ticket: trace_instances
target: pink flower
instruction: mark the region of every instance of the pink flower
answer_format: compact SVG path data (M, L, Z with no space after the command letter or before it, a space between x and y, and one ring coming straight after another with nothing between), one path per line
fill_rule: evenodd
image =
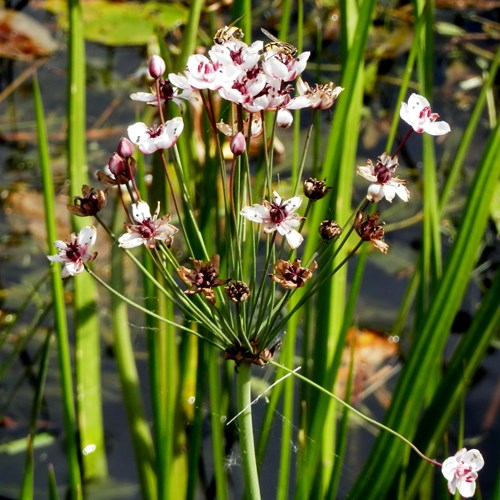
M163 125L149 127L142 122L138 122L128 127L127 131L131 141L138 146L139 150L144 154L151 154L158 150L171 148L176 143L179 136L183 129L183 119L179 116L168 121Z
M265 56L265 60L262 65L265 73L274 78L287 82L294 80L305 70L310 53L307 51L302 53L297 57L292 57L286 53L275 53L272 51L268 51Z
M432 113L428 100L424 97L415 93L413 93L409 98L408 103L402 102L400 109L400 117L412 127L418 133L426 133L437 136L446 134L451 131L449 124L444 121L436 121L440 116L436 113Z
M120 247L127 248L133 248L143 244L150 249L156 247L156 241L163 241L168 246L172 245L173 237L178 231L176 227L169 224L170 217L168 214L159 219L158 218L160 207L160 203L152 217L149 206L146 202L140 201L132 205L132 217L137 224L126 224L127 232L119 237L118 241Z
M300 206L302 199L298 196L293 197L285 201L274 191L272 203L265 200L262 205L256 204L249 206L243 208L240 213L246 218L254 222L261 223L264 225L264 232L269 233L276 231L281 235L286 237L288 243L292 249L298 248L304 239L301 234L293 228L299 226L302 217L293 212Z
M395 195L398 195L403 201L407 202L411 196L405 185L406 181L393 176L398 165L398 160L397 156L393 158L384 152L378 159L375 166L369 158L364 166L357 166L357 173L372 183L368 188L367 199L375 203L381 200L385 197L391 203Z
M484 460L480 452L476 449L467 450L466 448L462 448L453 456L446 459L442 465L442 472L448 483L448 488L451 494L455 494L457 489L462 497L469 498L474 496L476 486L475 482L478 477L477 471L483 468L484 464Z
M81 229L79 233L72 233L66 241L58 240L53 243L59 252L55 255L47 257L52 262L59 262L64 264L62 275L63 279L81 273L84 269L84 264L90 262L96 258L98 252L90 253L89 250L95 244L96 238L96 228L88 226Z

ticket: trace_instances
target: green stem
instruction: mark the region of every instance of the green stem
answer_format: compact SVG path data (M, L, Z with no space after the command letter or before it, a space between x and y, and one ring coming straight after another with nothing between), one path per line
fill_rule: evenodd
M372 425L395 436L410 447L423 459L432 464L438 467L441 467L441 463L428 457L422 452L409 440L391 428L386 426L378 421L367 416L349 404L338 396L300 374L297 369L292 370L274 361L270 361L270 364L282 369L287 373L291 374L330 397L345 407L345 408Z
M78 456L78 448L76 436L76 423L69 340L69 335L67 326L63 284L61 277L61 266L51 266L51 274L52 293L54 308L54 328L57 345L57 351L62 398L66 451L70 489L68 497L72 499L82 499L81 471ZM33 82L33 92L36 117L39 157L42 175L44 198L45 220L48 243L57 239L55 211L55 196L49 151L47 131L42 100L38 81L35 75ZM49 243L48 254L52 253L52 243Z
M240 430L240 443L244 472L246 487L246 497L255 500L260 500L261 497L254 442L252 416L251 406L252 402L251 395L251 364L243 362L239 365L239 370L237 374L237 401L240 412L238 419Z

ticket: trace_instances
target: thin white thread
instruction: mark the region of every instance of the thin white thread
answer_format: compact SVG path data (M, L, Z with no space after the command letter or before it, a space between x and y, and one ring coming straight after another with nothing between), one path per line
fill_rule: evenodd
M262 397L274 387L293 374L297 372L301 369L301 365L291 372L289 372L269 386L263 393L258 395L251 403L244 408L231 419L226 423L226 426L230 424L246 411Z

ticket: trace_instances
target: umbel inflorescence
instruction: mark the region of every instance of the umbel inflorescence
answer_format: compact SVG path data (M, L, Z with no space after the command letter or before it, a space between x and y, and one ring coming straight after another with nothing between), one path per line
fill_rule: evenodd
M272 127L289 126L293 119L292 111L307 107L317 110L329 109L344 90L331 82L311 85L302 79L310 54L278 40L244 43L241 30L231 26L216 32L213 46L204 54L190 55L184 73L166 73L166 63L160 56L152 56L148 70L154 82L149 92L134 92L130 98L157 108L153 123L136 122L127 128L128 138L122 138L105 171L98 172L97 176L107 190L96 190L86 185L69 210L77 216L95 216L105 207L110 188L115 190L124 207L129 206L124 233L116 237L118 246L127 250L141 246L147 248L170 287L169 294L181 311L203 323L209 311L208 330L223 350L251 353L247 359L252 360L271 345L283 326L290 294L300 288L307 288L306 295L312 295L318 288L317 284L332 275L329 261L320 262L325 243L304 263L292 255L302 245L305 235L320 235L323 242L333 244L346 234L343 244L353 229L359 236L359 245L365 240L385 254L389 246L383 241L384 229L378 213L366 213L369 202L376 203L383 199L392 201L396 195L405 202L411 198L405 181L396 176L398 155L383 152L376 161L357 167L357 173L370 182L365 202L354 216L350 231L343 232L337 221L326 220L315 230L307 227L307 220L300 212L304 196L292 192L289 198L282 197L273 183L277 180L273 168L273 149L270 141L266 141L266 115L272 116ZM225 236L220 238L222 247L215 246L191 228L198 216L198 208L186 201L191 186L176 146L185 126L184 116L172 116L172 103L182 110L191 105L203 107L219 149L225 136L229 136L233 157L229 174L222 153L219 181L224 192ZM158 154L171 190L169 194L176 213L160 215L160 200L152 201L156 208L154 214L137 186L134 146L144 155ZM64 263L64 277L80 273L97 256L88 249L95 241L95 231L87 227L78 235L72 235L67 243L58 242L59 255L49 258ZM425 98L413 93L408 102L401 105L401 117L411 125L411 131L443 134L450 130L447 123L438 121ZM260 136L267 160L265 180L257 182L249 170L248 144ZM330 190L325 181L307 177L303 183L303 194L309 204L326 199ZM182 234L191 264L178 261L173 248L178 233ZM225 122L215 112L224 108L220 102L231 108ZM258 248L264 244L259 227L266 238L265 256L260 258ZM251 243L255 249L251 256L246 250Z
M275 185L278 180L273 168L273 138L275 127L288 127L294 121L292 111L305 108L321 111L332 107L344 89L330 82L310 84L301 78L311 55L276 39L244 43L242 30L233 26L218 30L207 53L190 55L183 73L167 73L166 63L160 56L152 56L148 71L153 81L150 92L134 92L130 98L156 109L153 123L136 122L127 128L128 138L121 139L105 170L96 175L106 188L100 191L85 185L69 210L76 216L94 216L105 227L99 212L104 209L111 192L127 210L123 233L116 236L108 229L118 246L126 252L141 246L149 255L156 269L151 277L160 294L164 294L184 316L181 329L186 331L185 321L198 325L191 331L224 351L225 359L260 365L270 362L280 344L279 337L287 321L300 307L288 308L292 294L301 293L299 307L334 273L329 245L343 246L353 232L360 237L350 256L366 241L385 255L390 248L384 241L384 227L379 210L367 210L384 198L391 203L396 197L405 202L411 200L407 182L396 175L399 163L397 154L413 132L443 135L450 131L449 124L440 120L423 96L412 94L407 103L401 103L400 117L412 127L394 154L382 152L375 161L369 159L355 171L370 182L366 197L351 219L350 227L342 228L335 220L325 219L318 228L310 228L306 217L310 204L328 200L330 189L325 181L309 177L304 180L301 194L284 185ZM192 183L177 147L178 139L186 134L190 140L192 131L186 129L185 115L193 105L202 110L211 128L211 139L220 161L218 184L223 194L220 210L214 212L223 219L224 235L206 237L198 227L200 209L190 196ZM58 253L48 259L64 264L63 277L74 276L86 269L96 276L87 266L98 255L90 250L96 240L96 228L90 225L63 241L54 242ZM137 164L134 158L135 146L142 155L157 155L162 166L170 193L161 203L172 205L173 212L161 215L160 200L152 200L153 212L136 184ZM484 463L478 450L464 450L445 461L442 468L452 494L457 489L464 496L473 496L478 471ZM260 139L265 173L259 177L252 173L249 144ZM318 250L306 260L296 255L306 238L317 238ZM222 154L222 143L228 137L232 159ZM205 150L201 158L213 153ZM303 197L308 204L303 211Z

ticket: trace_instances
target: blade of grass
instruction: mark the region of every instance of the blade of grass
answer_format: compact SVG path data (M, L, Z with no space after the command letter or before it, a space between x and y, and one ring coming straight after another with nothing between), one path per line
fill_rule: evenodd
M347 132L358 129L362 104L363 79L362 74L364 50L375 4L374 0L366 0L357 6L351 2L341 2L340 9L343 32L346 48L342 53L344 64L341 86L345 89L336 105L334 124L331 128L320 178L327 178L329 184L334 186L331 198L335 200L334 206L326 207L321 211L314 206L310 219L312 227L318 227L322 219L333 217L342 224L351 214L351 195L356 152L357 136ZM327 379L327 371L331 364L337 349L343 349L340 340L345 303L346 267L329 282L325 284L317 294L321 298L317 313L318 320L316 330L315 346L313 351L315 373L312 379L331 388L334 381ZM314 427L309 428L307 434L311 438L302 463L305 467L299 474L300 479L298 497L305 498L315 481L321 452L328 462L335 452L335 403L327 398L328 409L322 408L321 419L314 415L309 420ZM328 486L334 465L330 463L327 469L322 464L321 471L324 475L323 484L323 492ZM324 396L313 392L308 411L318 408ZM316 243L313 238L309 238L305 254L310 256ZM332 266L344 259L348 250L346 246ZM325 427L324 422L330 423Z
M414 443L429 456L434 456L438 450L442 438L448 430L459 407L463 405L463 395L470 386L474 375L480 367L488 348L500 329L500 309L497 304L500 296L500 272L497 271L496 276L491 287L482 301L479 309L474 316L471 326L463 336L455 349L452 357L447 365L445 375L436 390L433 400L420 421ZM422 475L427 469L422 461L413 460L410 464L408 472L410 482L406 490L410 497L417 489Z
M103 424L100 367L100 337L97 300L97 288L91 277L84 273L75 280L74 308L75 314L77 412L79 427L80 446L82 450L93 449L91 453L82 453L83 470L85 479L99 479L107 476L107 465ZM68 128L68 171L70 183L70 191L72 196L79 194L82 185L88 184L88 172L86 158L86 127L85 104L86 64L83 25L82 6L78 0L69 0L68 5L69 30L68 53L68 110L67 114ZM88 224L85 220L73 217L72 224L74 230L78 231Z
M80 499L82 495L81 477L78 453L75 409L73 395L73 386L71 368L71 362L65 306L64 293L60 266L52 264L51 269L52 293L54 305L54 318L58 357L59 370L63 403L63 412L66 449L70 489L70 495L72 499ZM53 253L52 242L58 239L56 232L55 199L54 186L50 161L48 141L44 115L43 105L37 78L35 74L33 81L33 93L37 130L39 158L43 184L45 219L45 224L47 232L48 248L48 254Z
M387 413L386 424L406 437L411 439L418 428L418 420L424 397L428 392L428 372L441 356L449 331L466 289L471 271L478 256L478 249L481 242L489 215L489 207L500 172L500 163L498 159L500 140L500 125L492 131L475 175L461 219L461 224L446 264L443 276L437 285L421 328L409 353L407 362L398 381L392 403ZM402 448L384 433L379 436L372 450L358 481L352 491L352 498L365 498L367 494L383 498L400 464Z
M31 412L28 438L28 442L25 466L22 485L21 489L20 498L27 500L33 498L33 484L34 480L33 455L33 440L36 434L37 421L39 417L42 403L46 377L47 373L50 348L50 341L53 333L49 331L42 347L37 378Z
M153 500L158 499L155 470L156 462L151 435L145 414L139 378L135 361L128 316L127 305L124 301L112 294L111 299L111 309L113 342L122 391L122 395L129 425L141 490L142 497ZM110 284L116 290L124 290L124 277L123 252L113 251L111 258L111 273Z

